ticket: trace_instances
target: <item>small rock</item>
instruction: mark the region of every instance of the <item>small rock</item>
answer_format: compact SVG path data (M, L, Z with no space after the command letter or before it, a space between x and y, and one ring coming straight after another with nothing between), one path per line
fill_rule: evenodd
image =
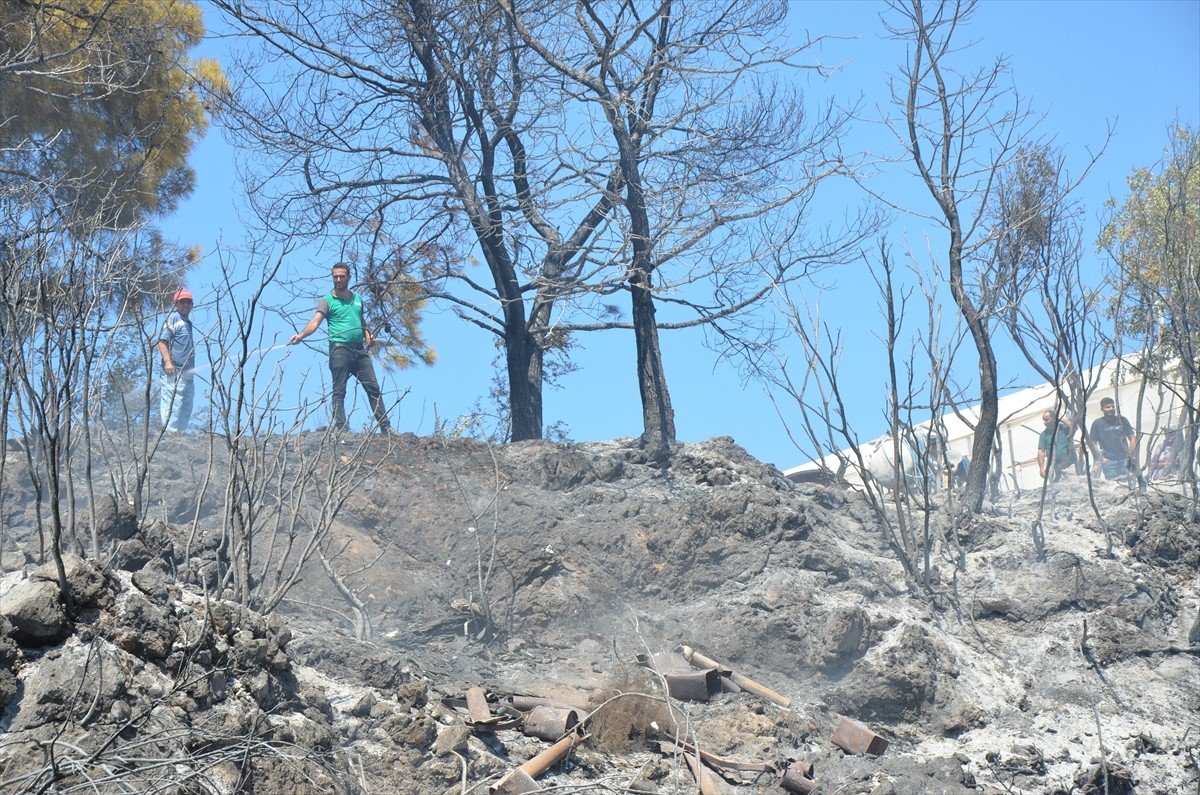
M67 618L58 586L45 580L31 579L18 582L6 592L0 606L0 614L12 624L12 638L22 646L31 647L41 646L56 642L65 636L68 626Z
M659 789L656 784L643 776L639 776L629 784L627 788L629 792L646 793L658 793Z
M367 691L347 712L354 717L365 717L369 715L375 703L375 698L373 692Z
M467 751L467 743L472 731L464 725L459 724L447 727L440 731L433 745L434 752L441 757L455 753L465 755Z

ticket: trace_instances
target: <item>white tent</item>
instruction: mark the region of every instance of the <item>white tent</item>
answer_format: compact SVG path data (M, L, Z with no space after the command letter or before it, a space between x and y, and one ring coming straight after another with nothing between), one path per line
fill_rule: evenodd
M1114 397L1119 412L1128 419L1138 434L1138 463L1144 466L1163 439L1167 427L1180 427L1186 398L1196 403L1200 395L1185 396L1181 388L1168 388L1162 384L1144 380L1127 360L1113 359L1088 373L1084 383L1097 385L1088 398L1083 419L1089 425L1102 414L1099 405L1102 398ZM1049 383L1006 394L999 401L999 439L1003 464L1001 490L1037 488L1041 482L1037 461L1037 439L1044 426L1040 417L1045 410L1056 410L1055 390ZM979 412L977 406L961 411L961 417L950 412L941 418L949 448L965 454L970 454L973 438L973 426ZM852 457L849 450L784 471L785 475L796 481L810 479L822 471L838 471L839 455ZM853 485L862 485L854 472L846 472L846 478ZM1078 428L1073 436L1077 448L1082 443ZM923 423L914 429L918 433L929 425ZM1064 408L1058 406L1060 414L1066 413Z

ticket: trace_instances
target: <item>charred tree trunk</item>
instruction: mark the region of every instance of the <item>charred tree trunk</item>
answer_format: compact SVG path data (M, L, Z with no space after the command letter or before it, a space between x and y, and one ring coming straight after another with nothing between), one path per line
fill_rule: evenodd
M542 377L543 371L543 351L534 338L526 329L523 317L512 319L506 311L505 345L508 380L510 386L509 405L511 428L511 442L542 439L543 417ZM524 315L519 312L513 314Z
M980 414L976 425L963 503L974 513L982 510L998 419L998 387L997 366L989 335L986 303L974 303L964 283L965 229L978 228L979 216L970 216L966 228L960 211L960 180L966 153L977 131L969 123L971 116L964 117L964 95L973 99L978 120L973 122L994 133L998 127L1011 135L1015 121L1009 116L997 122L988 122L986 110L995 102L991 94L992 81L980 78L963 86L948 87L940 60L953 50L948 43L951 34L970 14L974 4L959 6L943 2L935 3L932 16L927 17L922 0L911 0L904 12L913 27L904 33L914 38L911 63L906 66L908 81L905 109L908 144L913 160L925 184L940 208L949 236L948 271L951 294L969 330L979 358ZM986 171L990 179L1003 162L1000 155Z
M966 321L979 357L980 410L972 445L972 457L968 472L964 495L964 504L973 512L980 513L987 490L987 481L995 435L998 424L998 383L997 364L984 321L967 296L959 289L954 289L955 299Z
M655 458L665 457L676 440L674 416L664 370L652 294L650 288L650 274L638 268L630 280L639 390L643 413L643 433L641 439L642 446Z

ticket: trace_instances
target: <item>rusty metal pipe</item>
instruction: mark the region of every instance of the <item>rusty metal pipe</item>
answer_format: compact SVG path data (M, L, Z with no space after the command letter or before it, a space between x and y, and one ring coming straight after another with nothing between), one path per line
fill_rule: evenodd
M812 765L806 762L794 761L784 771L779 783L787 791L801 795L809 795L817 791L817 784L813 779L814 770Z
M784 776L780 782L781 787L789 792L796 793L799 795L810 795L817 792L818 784L811 778L805 777L789 771Z
M537 778L559 761L577 744L583 740L582 736L576 732L572 732L561 739L519 767L531 777Z
M583 736L576 732L572 732L512 771L488 790L494 795L522 795L526 793L538 792L542 789L533 781L564 757L578 743L582 741Z

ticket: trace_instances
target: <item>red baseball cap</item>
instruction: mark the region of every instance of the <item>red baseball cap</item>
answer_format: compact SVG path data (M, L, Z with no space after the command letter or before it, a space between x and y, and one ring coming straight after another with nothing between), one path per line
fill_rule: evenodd
M178 289L173 296L173 302L178 302L182 300L194 300L193 294L188 289Z

